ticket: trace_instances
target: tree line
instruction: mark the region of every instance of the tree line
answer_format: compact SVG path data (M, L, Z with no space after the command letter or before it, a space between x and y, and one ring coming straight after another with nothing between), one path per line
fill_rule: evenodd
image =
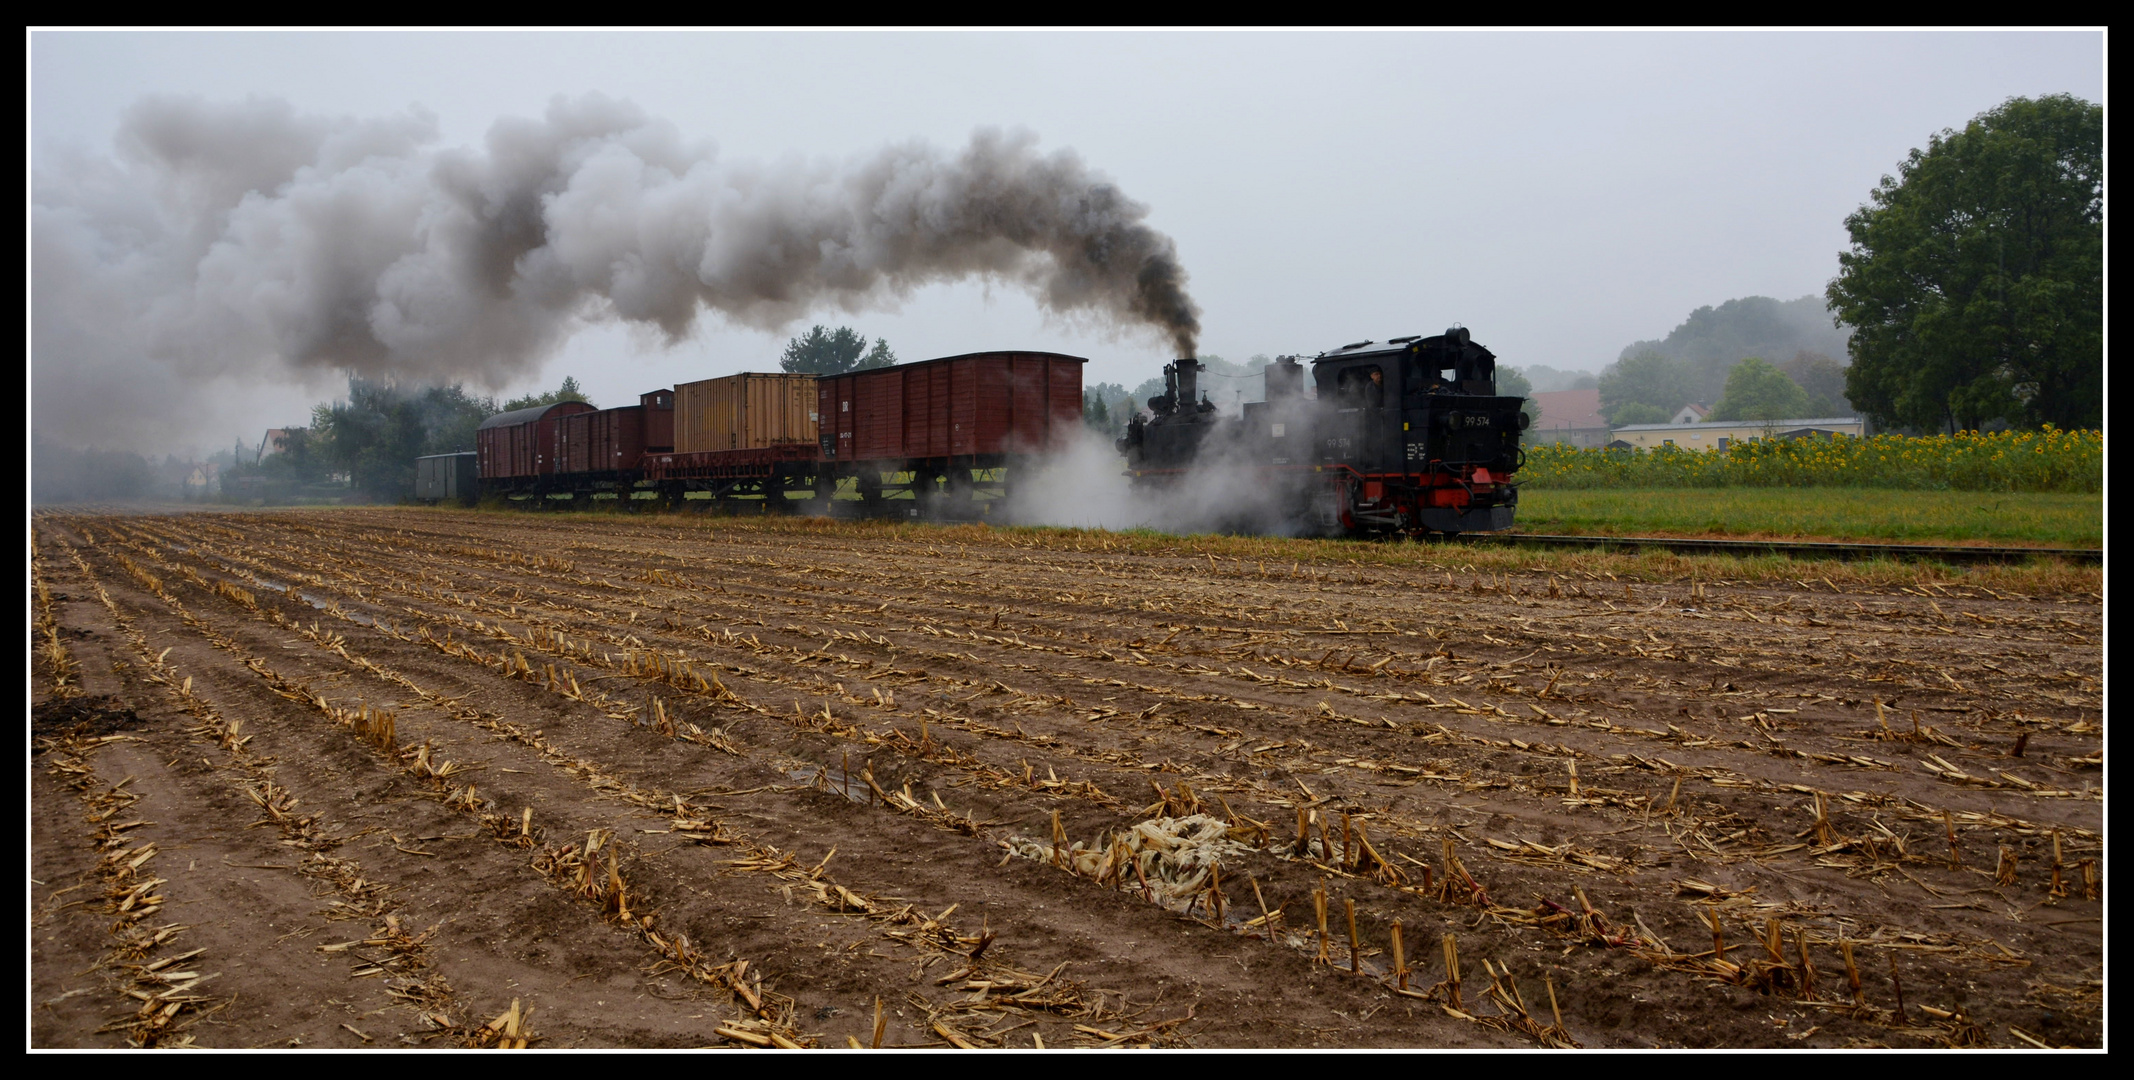
M1837 319L1854 328L1846 391L1859 406L1881 421L1926 430L1969 430L1999 418L2021 427L2093 428L2102 424L2102 107L2068 95L2015 98L1912 151L1845 223L1851 244L1825 294Z
M1615 425L1665 422L1691 401L1712 407L1713 420L1785 419L1865 414L1883 428L1921 432L1971 430L1993 425L2095 427L2102 421L2101 107L2061 95L2009 101L1913 151L1845 223L1851 244L1824 294L1785 301L1749 296L1698 309L1664 339L1632 343L1598 377L1602 413Z
M479 424L497 413L574 401L592 402L575 378L566 376L556 388L504 400L471 393L461 383L439 386L408 385L350 375L343 399L314 406L308 427L284 428L277 446L235 447L232 465L224 470L226 492L267 488L298 495L349 491L369 499L392 502L413 492L416 457L473 451ZM830 374L890 366L898 361L885 339L868 340L849 327L830 329L818 325L791 339L781 355L780 368L793 373ZM132 477L142 470L129 466L110 475ZM128 480L129 491L147 483Z

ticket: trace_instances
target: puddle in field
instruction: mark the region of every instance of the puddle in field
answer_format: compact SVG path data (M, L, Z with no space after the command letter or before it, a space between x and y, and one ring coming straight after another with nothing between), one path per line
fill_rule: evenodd
M328 611L335 607L331 600L322 600L294 589L288 585L267 579L254 577L249 579L250 583L294 597L308 603L317 610ZM339 612L352 620L366 625L377 626L378 622L374 618L343 608Z
M375 627L380 625L375 618L343 608L339 611L341 615L352 621ZM326 610L330 607L330 603L317 600L297 592L298 597L305 600L317 609Z
M853 802L866 803L871 801L871 795L866 782L858 773L849 773L839 766L806 766L786 770L788 776L799 783L842 796Z

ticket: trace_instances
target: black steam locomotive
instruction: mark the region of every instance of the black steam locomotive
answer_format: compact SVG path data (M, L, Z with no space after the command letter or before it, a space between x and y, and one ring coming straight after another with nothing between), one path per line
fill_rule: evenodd
M1223 417L1197 386L1201 363L1183 358L1165 367L1166 392L1148 402L1152 417L1136 417L1118 443L1136 485L1170 499L1206 501L1222 528L1254 532L1448 534L1510 528L1518 495L1510 480L1521 464L1520 435L1527 422L1520 397L1497 395L1494 355L1457 326L1441 335L1354 343L1309 360L1314 394L1305 394L1305 370L1297 357L1283 357L1267 367L1265 401L1244 404L1241 417Z

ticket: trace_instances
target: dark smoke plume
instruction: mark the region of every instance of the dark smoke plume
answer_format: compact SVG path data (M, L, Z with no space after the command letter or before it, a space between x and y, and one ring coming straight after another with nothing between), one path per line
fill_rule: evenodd
M470 379L495 387L535 367L580 325L612 318L657 328L670 343L687 338L705 310L735 324L775 331L830 304L852 311L889 305L928 283L984 276L1026 288L1054 315L1158 332L1179 355L1192 355L1199 323L1172 240L1144 223L1148 212L1065 150L1039 154L1032 134L982 130L953 154L914 141L846 161L729 162L630 104L592 96L553 102L542 119L500 119L479 148L438 148L435 118L419 111L372 120L302 116L284 102L255 99L238 104L151 97L125 113L114 158L72 156L33 171L33 413L38 430L67 442L112 441L114 424L149 431L216 379L231 388L345 372L422 382Z

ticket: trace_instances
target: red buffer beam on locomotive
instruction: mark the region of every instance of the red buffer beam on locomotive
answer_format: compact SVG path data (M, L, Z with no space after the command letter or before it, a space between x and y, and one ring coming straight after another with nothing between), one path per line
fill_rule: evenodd
M1441 335L1355 343L1311 358L1309 376L1297 357L1281 357L1266 369L1266 401L1245 404L1239 418L1222 417L1197 387L1198 361L1183 358L1166 367L1166 393L1148 401L1149 417L1136 416L1118 443L1135 483L1153 498L1208 498L1208 487L1235 504L1223 526L1243 531L1422 534L1498 531L1511 526L1518 493L1511 480L1521 464L1522 398L1496 394L1494 355L1457 326Z

